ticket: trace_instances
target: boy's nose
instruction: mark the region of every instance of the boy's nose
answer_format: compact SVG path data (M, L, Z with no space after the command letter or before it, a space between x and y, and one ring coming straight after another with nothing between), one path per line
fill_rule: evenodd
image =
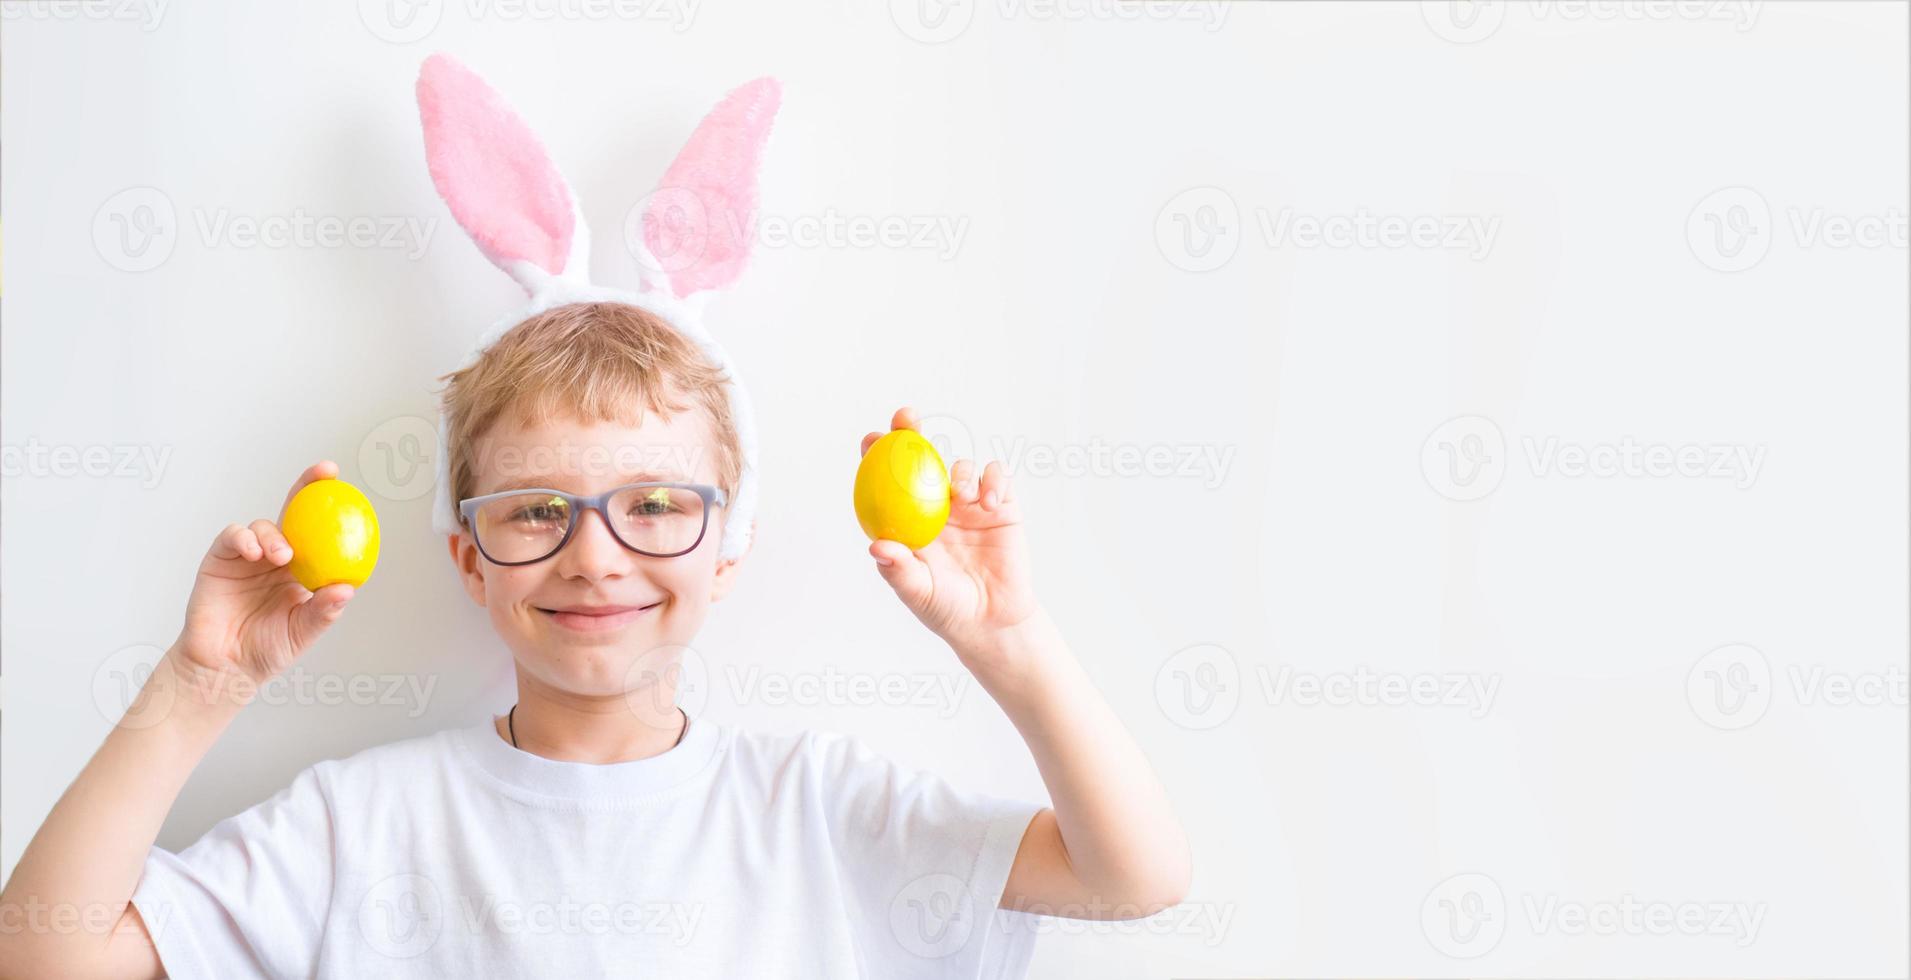
M615 538L601 513L595 510L589 510L582 514L569 542L556 555L560 574L594 581L627 573L635 556Z

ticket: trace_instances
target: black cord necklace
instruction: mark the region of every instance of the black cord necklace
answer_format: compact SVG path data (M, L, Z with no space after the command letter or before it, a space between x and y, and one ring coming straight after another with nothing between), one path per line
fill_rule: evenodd
M507 725L510 735L510 740L513 747L518 749L518 744L515 736L514 719L516 704L514 703L507 716ZM673 743L672 748L679 746L687 733L688 720L687 715L678 708L680 715L683 715L684 723L677 738Z

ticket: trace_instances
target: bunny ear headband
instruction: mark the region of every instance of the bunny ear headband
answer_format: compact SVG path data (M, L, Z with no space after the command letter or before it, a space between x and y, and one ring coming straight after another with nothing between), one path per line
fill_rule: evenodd
M640 284L636 294L592 284L589 277L589 233L572 192L531 130L477 74L443 53L425 60L416 86L429 172L451 213L486 256L527 290L529 305L494 324L481 339L465 365L512 326L541 312L578 302L619 302L647 309L698 344L710 362L725 374L742 456L741 479L728 508L719 554L725 560L740 557L749 545L757 493L757 434L749 397L725 349L710 336L701 319L704 299L737 279L751 251L750 223L718 219L755 212L759 158L781 98L777 80L760 78L731 91L699 124L643 207L641 234L628 243L639 260ZM434 529L455 534L461 525L449 482L446 421L441 413Z

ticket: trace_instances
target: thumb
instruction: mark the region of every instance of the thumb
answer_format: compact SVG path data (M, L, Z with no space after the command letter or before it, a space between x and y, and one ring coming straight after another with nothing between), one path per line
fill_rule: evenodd
M299 638L300 648L308 645L327 629L339 616L355 593L354 587L348 584L338 583L322 587L291 611L293 635Z
M899 542L881 538L870 545L869 553L876 560L878 571L905 604L913 610L919 610L926 605L933 591L933 579L927 564Z

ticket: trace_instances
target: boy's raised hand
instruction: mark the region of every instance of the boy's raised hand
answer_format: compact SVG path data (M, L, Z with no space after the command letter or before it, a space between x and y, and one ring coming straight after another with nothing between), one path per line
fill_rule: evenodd
M961 458L951 465L952 500L948 523L936 540L913 553L900 542L885 539L872 542L868 550L886 581L916 617L963 656L997 648L996 639L1028 620L1039 610L1033 591L1028 550L1010 480L1000 462L990 462L978 475L975 461ZM904 406L893 415L892 429L916 428L917 418L912 409ZM872 431L862 438L861 451L865 454L882 433Z
M244 524L233 523L221 531L202 560L188 604L184 628L174 648L201 683L238 675L258 685L282 672L339 616L355 591L351 585L335 584L310 592L295 579L287 567L293 552L276 522L260 519ZM304 470L287 494L286 502L309 482L336 477L338 469L332 461L322 461Z

